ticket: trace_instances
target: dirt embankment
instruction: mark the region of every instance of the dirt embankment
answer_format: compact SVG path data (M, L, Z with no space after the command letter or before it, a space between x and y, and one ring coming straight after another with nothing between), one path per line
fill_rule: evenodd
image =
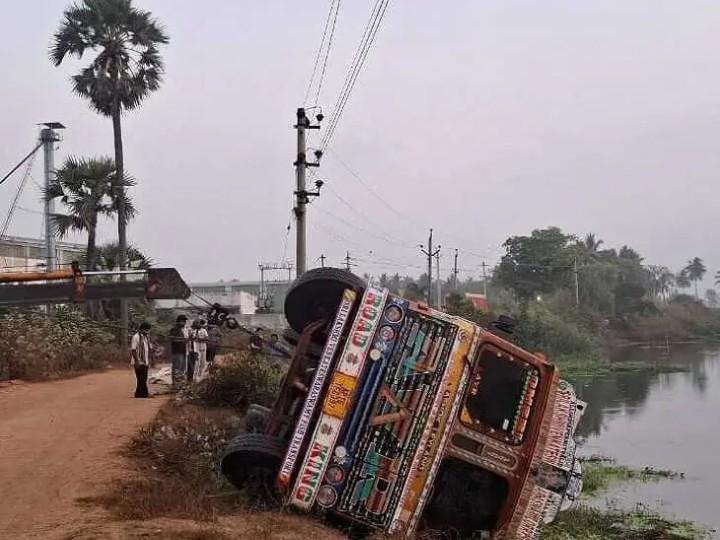
M341 534L295 516L278 514L253 514L225 517L212 524L173 519L156 519L148 521L116 521L97 506L79 503L78 499L101 495L114 480L133 473L130 462L119 455L123 445L143 426L153 418L165 399L160 397L145 400L133 399L134 377L130 370L113 370L66 380L35 384L13 384L0 387L0 540L48 539L77 540L106 539L117 540L152 539L221 540L240 538L294 539L298 538L318 540L344 538Z

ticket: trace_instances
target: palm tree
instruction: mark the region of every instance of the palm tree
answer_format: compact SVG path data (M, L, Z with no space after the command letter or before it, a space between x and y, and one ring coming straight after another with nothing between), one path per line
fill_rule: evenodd
M687 288L691 286L691 281L687 274L686 268L682 270L682 271L675 276L675 282L676 286L682 289Z
M51 217L56 233L60 238L64 238L72 231L87 232L88 236L85 260L87 270L95 269L98 218L103 215L112 216L117 213L120 202L114 186L119 184L126 188L134 184L129 177L120 182L116 181L116 169L113 160L108 157L79 160L73 157L69 157L53 178L44 191L44 199L49 200L58 199L69 210L67 214L55 213ZM126 219L131 219L136 213L131 200L125 199ZM122 197L127 197L123 190Z
M695 293L696 299L699 299L698 292L698 281L702 279L705 274L707 270L706 266L704 264L703 260L698 257L696 257L688 262L688 264L683 271L684 271L689 279L694 282L695 286Z
M118 243L112 242L99 246L97 250L97 266L104 270L117 270L120 266L120 248ZM127 247L127 267L134 270L146 270L150 268L154 265L154 261L132 245Z
M585 247L589 252L594 253L598 252L600 247L604 242L604 241L600 239L596 239L595 233L588 233L585 238L583 243Z
M125 175L122 135L121 116L123 112L137 109L145 98L161 86L164 64L159 51L159 45L169 43L169 38L159 24L149 12L135 8L130 0L79 0L64 11L63 19L51 45L50 57L53 64L58 67L69 55L81 59L88 51L96 54L88 66L72 77L73 90L78 95L89 100L92 108L101 115L111 118L113 125L116 173L117 178L122 179ZM126 225L128 220L123 185L119 183L114 186L117 192L118 214L119 265L121 269L126 269L127 253ZM127 311L124 307L121 311L121 326L127 328ZM121 338L125 344L127 336L123 331Z

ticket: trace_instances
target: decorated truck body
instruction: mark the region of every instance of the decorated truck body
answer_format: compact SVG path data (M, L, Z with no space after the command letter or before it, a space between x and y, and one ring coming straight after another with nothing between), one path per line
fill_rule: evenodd
M246 419L247 430L230 443L221 465L227 478L239 488L256 479L274 482L286 503L303 510L327 513L404 538L418 531L455 531L460 537L522 539L537 539L541 525L553 520L558 511L569 507L581 494L581 472L575 457L574 432L585 407L569 384L559 378L558 370L540 354L531 354L478 325L365 284L352 274L334 269L321 269L306 273L289 292L285 308L295 353L281 392L272 411L252 406Z

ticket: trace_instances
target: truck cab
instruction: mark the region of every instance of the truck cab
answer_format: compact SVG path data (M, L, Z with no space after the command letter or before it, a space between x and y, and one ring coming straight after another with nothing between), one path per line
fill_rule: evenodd
M254 433L242 433L231 443L223 460L223 471L232 483L242 488L254 466L261 462L287 504L305 511L333 515L372 529L408 538L416 531L457 531L463 537L536 539L540 526L576 500L581 488L580 468L575 459L574 432L585 406L544 356L527 352L479 325L366 284L348 274L321 268L304 275L288 294L285 313L291 326L300 333L280 397ZM323 345L319 355L308 355L312 342Z

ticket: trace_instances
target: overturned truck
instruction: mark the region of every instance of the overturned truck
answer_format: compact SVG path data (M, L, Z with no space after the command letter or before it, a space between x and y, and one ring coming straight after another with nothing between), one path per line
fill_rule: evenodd
M419 531L452 531L461 538L534 539L542 526L578 499L582 484L573 435L586 406L543 355L527 352L479 325L388 293L343 270L324 268L307 272L296 281L286 298L285 313L293 334L294 354L280 394L272 410L252 405L246 418L246 429L230 443L222 460L222 472L237 489L257 481L273 482L286 503L303 510L326 513L403 538Z

